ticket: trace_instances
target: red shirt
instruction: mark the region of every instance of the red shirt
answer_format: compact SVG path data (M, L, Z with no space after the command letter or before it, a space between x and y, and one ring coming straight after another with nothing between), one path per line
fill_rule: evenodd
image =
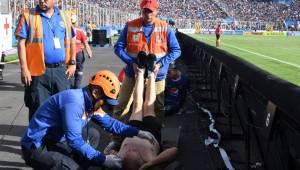
M125 78L125 69L123 68L119 73L118 78L120 82L124 82L123 81Z
M220 35L221 33L221 27L217 27L215 31L216 36L217 35Z
M84 47L83 48L83 44L87 39L87 38L82 29L78 28L75 28L76 32L76 53L81 52Z

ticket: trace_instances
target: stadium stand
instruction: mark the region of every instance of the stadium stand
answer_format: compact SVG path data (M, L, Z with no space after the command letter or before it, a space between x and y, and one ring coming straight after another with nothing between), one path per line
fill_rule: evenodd
M160 0L160 16L167 16L171 18L180 19L191 19L212 20L223 19L227 17L235 17L235 19L242 21L283 21L287 19L300 20L300 0L295 0L289 5L275 3L271 1L253 0L188 0L178 1ZM80 0L75 3L77 4L84 3L94 4L98 4L102 8L124 10L127 12L138 12L138 0L121 0L117 1L105 0ZM20 9L26 6L34 5L34 3L30 1L11 0L11 6L13 10L15 1L16 5L16 9ZM69 5L74 7L75 1L68 0L70 1L64 2ZM62 3L59 0L58 3Z

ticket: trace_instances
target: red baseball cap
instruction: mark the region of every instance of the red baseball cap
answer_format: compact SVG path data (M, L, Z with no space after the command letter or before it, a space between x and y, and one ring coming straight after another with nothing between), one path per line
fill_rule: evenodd
M153 12L157 11L158 7L157 0L142 0L140 4L140 8L143 9L147 8L148 9L149 9Z

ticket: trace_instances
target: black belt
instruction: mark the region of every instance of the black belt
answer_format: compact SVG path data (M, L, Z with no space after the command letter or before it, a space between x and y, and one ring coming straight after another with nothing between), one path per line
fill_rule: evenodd
M65 63L63 62L59 62L61 63L53 63L49 64L47 63L44 65L48 68L54 68L62 66L65 66Z

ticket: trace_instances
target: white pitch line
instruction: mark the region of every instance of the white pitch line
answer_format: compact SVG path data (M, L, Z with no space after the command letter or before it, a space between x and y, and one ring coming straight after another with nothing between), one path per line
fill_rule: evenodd
M244 51L249 53L254 54L258 56L259 56L269 59L282 63L292 66L293 66L300 69L300 65L295 64L288 62L277 59L263 54L258 53L251 51L241 48L237 47L233 45L223 43L225 44L223 45L231 46L229 47L235 48L239 50Z
M225 43L220 43L230 47L235 48L239 50L253 54L259 56L272 60L282 63L295 67L299 69L300 69L300 65L295 64L288 62L277 59L263 54L258 53L251 51L241 48L240 48L236 46Z

